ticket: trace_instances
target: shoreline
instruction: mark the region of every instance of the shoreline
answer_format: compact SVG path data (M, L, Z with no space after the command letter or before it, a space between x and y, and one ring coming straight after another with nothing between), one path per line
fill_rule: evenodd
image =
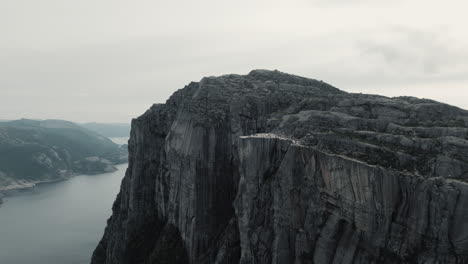
M74 175L69 177L60 179L49 180L41 181L36 181L26 182L14 184L0 188L0 199L9 197L24 191L30 190L34 188L39 185L53 183L64 181L68 180L77 175ZM1 202L0 202L1 205L3 203Z
M3 193L11 191L33 188L38 185L50 183L58 182L70 179L72 177L80 175L81 174L72 174L59 179L46 180L34 181L27 181L17 182L14 184L9 185L2 187L0 187L0 193Z
M126 163L112 164L116 167L115 171L110 171L90 174L80 173L75 173L60 179L47 180L41 181L19 182L6 186L0 188L0 206L6 202L8 197L13 196L22 192L25 192L33 189L37 186L47 184L56 183L69 180L77 176L92 176L96 175L112 173L119 170L118 169L117 166L121 165L128 164L128 162L124 162Z

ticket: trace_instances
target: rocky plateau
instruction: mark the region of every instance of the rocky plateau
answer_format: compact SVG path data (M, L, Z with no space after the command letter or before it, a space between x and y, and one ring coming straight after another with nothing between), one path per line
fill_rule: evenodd
M355 263L468 263L468 111L432 100L409 97L389 97L344 92L324 82L275 71L255 70L246 75L230 75L203 78L200 82L193 82L172 95L165 104L156 104L141 116L133 120L129 145L129 166L103 237L93 255L92 264L207 263L231 264L336 263L348 264Z

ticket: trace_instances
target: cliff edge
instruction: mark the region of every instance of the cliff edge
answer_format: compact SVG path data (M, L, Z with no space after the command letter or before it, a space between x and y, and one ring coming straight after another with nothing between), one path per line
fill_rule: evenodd
M178 91L164 104L155 105L133 122L129 144L129 166L103 237L93 255L91 264L191 263L468 263L468 111L430 100L410 97L387 98L383 96L347 93L323 82L274 71L256 70L246 75L229 75L205 78Z

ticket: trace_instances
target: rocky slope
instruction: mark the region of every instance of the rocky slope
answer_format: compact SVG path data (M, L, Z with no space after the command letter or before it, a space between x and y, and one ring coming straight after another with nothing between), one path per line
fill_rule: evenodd
M133 121L129 149L129 166L103 237L93 255L92 264L185 263L468 263L468 111L429 100L406 97L393 98L343 92L325 83L274 71L255 70L245 76L233 75L205 78L178 91L164 104L155 105L144 114Z
M117 169L112 165L126 162L126 152L106 138L98 134L85 129L71 122L56 120L35 121L22 119L14 121L0 123L0 192L5 192L20 188L32 187L37 183L65 179L75 174L91 174L109 172Z

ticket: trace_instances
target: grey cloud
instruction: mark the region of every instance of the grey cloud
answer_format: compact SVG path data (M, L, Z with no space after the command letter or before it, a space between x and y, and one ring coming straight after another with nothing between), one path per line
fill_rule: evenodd
M392 1L382 0L312 0L309 2L320 7L360 7L365 6L370 7L374 7L389 6L398 4L398 3L406 0L396 0Z
M468 78L465 73L468 71L468 49L461 47L456 42L451 42L449 37L442 31L431 32L399 27L380 34L375 39L366 39L359 42L356 46L361 52L362 58L366 59L375 64L375 68L380 69L390 75L406 79L419 79L424 78L444 80L463 77L466 81Z
M417 0L384 1L380 0L273 0L226 2L213 0L184 2L109 0L98 1L86 0L69 2L50 0L6 0L0 2L0 30L2 34L0 45L0 118L9 119L22 117L39 118L60 118L81 121L125 121L142 113L153 103L162 102L175 90L190 82L199 80L204 76L231 73L246 73L255 68L276 69L323 80L348 91L364 91L360 87L377 87L374 93L383 93L401 86L410 87L434 84L463 86L467 82L467 57L465 29L461 26L466 16L460 17L461 22L441 16L462 41L449 41L444 31L436 30L433 24L437 22L428 13L439 13L438 5ZM420 30L401 28L389 28L395 21L404 25L418 21ZM448 11L462 10L463 4L455 5L439 4ZM408 13L400 12L403 2L412 4ZM422 4L428 9L415 20L414 17ZM417 95L426 96L421 90L413 89ZM462 92L460 98L468 96L468 92Z

